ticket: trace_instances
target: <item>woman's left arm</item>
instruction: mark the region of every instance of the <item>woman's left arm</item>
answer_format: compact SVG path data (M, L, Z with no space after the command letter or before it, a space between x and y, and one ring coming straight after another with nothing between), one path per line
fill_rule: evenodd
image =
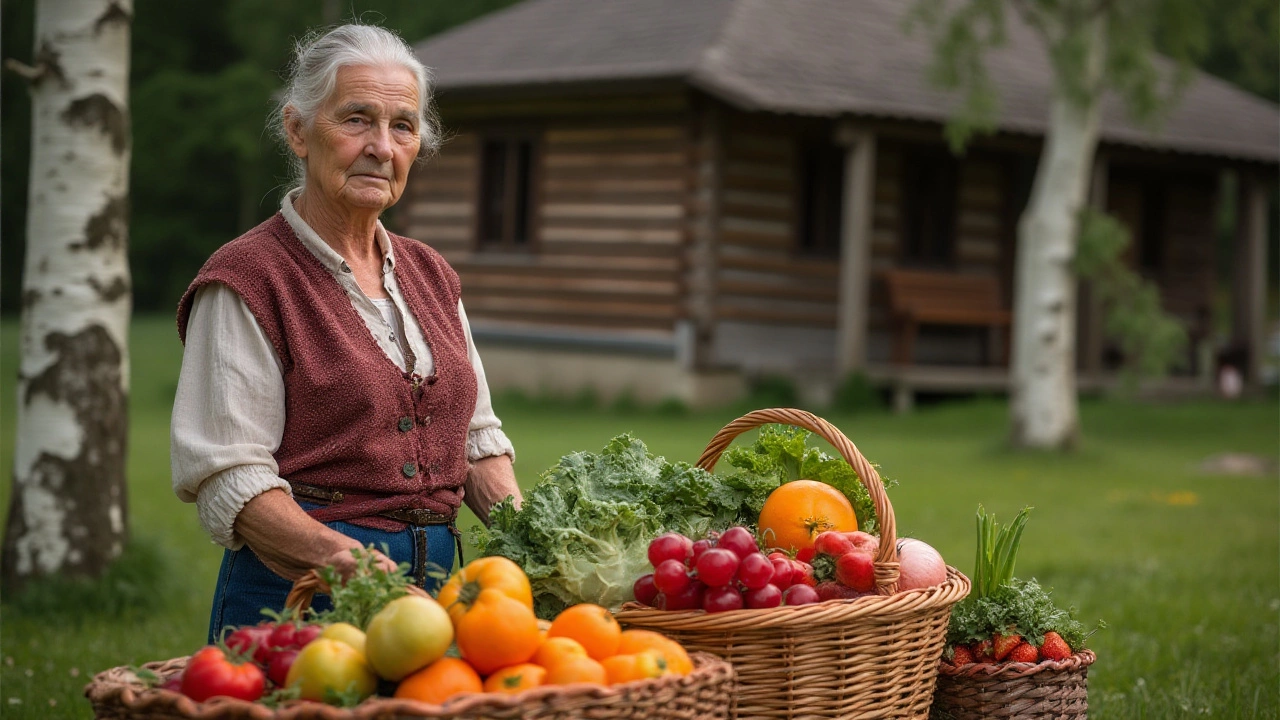
M461 301L459 301L458 310L466 338L469 358L476 375L477 385L476 407L470 423L466 450L471 467L464 488L464 501L483 523L488 524L489 512L493 505L512 495L517 508L522 504L522 495L513 470L514 448L501 428L501 422L494 413L484 368L472 338L470 326Z

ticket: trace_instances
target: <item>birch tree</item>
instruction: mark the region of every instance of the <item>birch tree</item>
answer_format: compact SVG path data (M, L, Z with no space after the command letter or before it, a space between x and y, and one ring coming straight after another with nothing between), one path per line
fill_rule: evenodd
M127 338L131 293L127 254L129 144L128 90L132 2L128 0L37 0L33 64L8 61L6 67L30 80L33 112L26 254L23 283L16 439L11 500L3 545L2 572L5 589L15 589L39 575L95 576L121 554L127 538L125 466L129 364Z
M1014 12L1037 33L1052 68L1052 86L1043 145L1028 204L1017 225L1010 397L1011 441L1017 446L1066 449L1078 442L1079 426L1075 368L1076 280L1075 263L1078 239L1099 133L1101 102L1108 90L1119 95L1134 119L1151 124L1169 107L1190 76L1190 57L1205 44L1204 29L1195 0L918 0L912 21L922 21L932 34L935 50L933 77L942 86L962 90L964 103L947 130L954 149L961 149L974 132L994 130L999 98L983 61L985 50L1005 43L1007 15ZM1156 54L1153 41L1160 32L1166 48L1180 62L1168 64Z

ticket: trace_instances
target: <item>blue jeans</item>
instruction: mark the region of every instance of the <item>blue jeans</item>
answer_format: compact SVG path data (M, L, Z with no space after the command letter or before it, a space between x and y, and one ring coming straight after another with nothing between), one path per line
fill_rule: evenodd
M225 626L253 625L264 620L261 610L265 608L282 611L292 583L267 568L251 549L246 546L237 551L225 550L213 599L209 630L209 642L213 643ZM397 563L408 563L414 583L433 593L441 582L423 571L437 572L430 563L447 573L453 569L456 539L449 527L444 525L410 526L399 532L386 532L338 521L325 525L358 541L366 547L371 544L381 551L385 543L387 556ZM332 608L328 595L316 594L310 606L318 612ZM300 502L302 509L316 508L315 504Z

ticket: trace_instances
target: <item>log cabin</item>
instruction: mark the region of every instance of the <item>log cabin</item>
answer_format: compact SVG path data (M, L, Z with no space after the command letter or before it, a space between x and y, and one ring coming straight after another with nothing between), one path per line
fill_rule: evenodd
M998 127L958 156L949 151L942 132L958 101L927 80L931 50L923 32L907 32L899 0L528 0L418 43L417 54L434 71L439 111L449 137L440 154L415 172L392 221L399 230L438 249L461 274L467 311L493 387L657 402L671 397L696 407L734 399L753 378L778 374L793 381L806 401L822 402L853 372L893 391L904 408L915 392L999 391L1008 387L1007 350L1017 222L1029 194L1046 123L1051 69L1032 30L1013 21L1006 45L989 53L989 68L1002 99ZM1201 73L1157 130L1133 125L1113 97L1106 101L1089 202L1116 215L1132 233L1128 262L1158 287L1165 309L1183 323L1193 342L1173 381L1202 386L1224 341L1243 349L1245 370L1255 381L1262 363L1271 194L1280 154L1278 106ZM1076 346L1081 389L1104 387L1122 360L1086 285L1080 290ZM1216 213L1228 188L1238 209L1229 288L1222 287ZM1225 296L1232 320L1228 337L1215 336L1211 319Z

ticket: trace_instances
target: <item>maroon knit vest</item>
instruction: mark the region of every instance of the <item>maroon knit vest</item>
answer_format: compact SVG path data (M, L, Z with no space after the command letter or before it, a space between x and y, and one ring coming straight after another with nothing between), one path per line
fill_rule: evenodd
M272 343L282 363L286 395L286 421L280 448L274 453L281 477L292 482L341 490L346 499L335 505L309 511L319 521L345 520L368 527L396 531L406 525L377 515L390 510L426 509L453 517L461 503L460 489L468 472L466 441L478 390L458 309L461 282L440 254L420 242L389 234L396 260L394 271L407 306L425 335L434 361L434 375L424 379L400 370L379 346L338 281L301 242L279 212L274 217L217 250L205 264L180 301L176 323L183 342L195 290L211 282L225 283L242 298Z

